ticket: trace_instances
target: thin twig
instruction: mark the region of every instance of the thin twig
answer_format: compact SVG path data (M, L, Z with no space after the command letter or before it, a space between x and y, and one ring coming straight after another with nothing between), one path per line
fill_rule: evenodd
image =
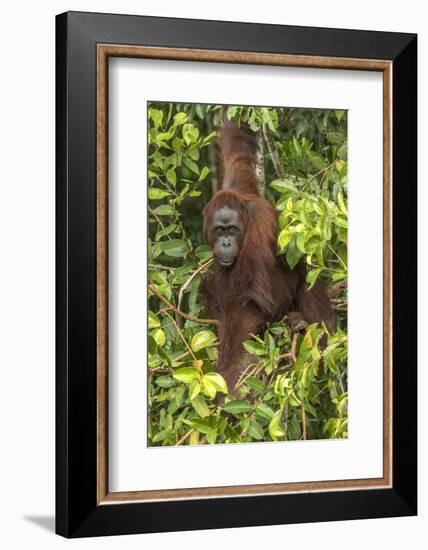
M173 323L179 335L189 352L192 356L195 362L197 359L188 343L183 334L180 328L175 320L169 313L165 312L165 313L170 319Z
M335 163L337 159L336 159L326 167L322 169L313 175L309 177L303 185L298 191L296 195L297 196L299 196L303 191L307 185L309 183L321 174L325 174L324 175L321 181L322 182L324 178L326 173L332 168Z
M298 333L294 333L293 336L291 346L290 355L293 360L293 362L296 362L296 353L297 341Z
M263 127L263 133L273 165L277 174L280 179L285 179L286 175L284 168L279 159L279 155L277 149L272 133L269 127L264 122Z
M195 430L191 429L178 441L175 445L176 446L180 446L188 437L188 436Z
M182 359L187 356L189 352L187 351L185 351L178 356L173 359L174 362L180 361Z
M165 307L159 310L158 313L163 313L168 311L172 311L172 308L168 306L166 307Z
M162 222L155 212L149 206L148 209L151 215L153 215L155 219L156 219L160 226L161 226L162 230L166 229L165 228Z
M184 318L191 321L201 324L206 324L217 325L219 321L212 319L201 319L185 313L180 310L175 306L168 301L159 291L153 283L149 282L148 287L154 294L172 310L179 315Z
M184 292L195 276L205 269L205 268L210 266L213 262L213 258L210 258L209 260L196 269L181 287L178 296L177 307L180 308Z
M302 422L302 436L303 440L306 440L307 438L306 418L306 414L303 405L301 406Z
M234 387L234 389L238 389L249 377L254 375L258 369L260 365L258 364L250 363L244 370L241 374L236 383ZM252 371L248 372L250 368L251 368L254 367Z
M331 246L332 245L328 244L328 247L338 259L340 263L341 263L345 270L347 270L347 266L340 256L337 253Z
M149 262L148 267L154 269L158 269L170 271L174 272L176 268L159 264L150 263Z

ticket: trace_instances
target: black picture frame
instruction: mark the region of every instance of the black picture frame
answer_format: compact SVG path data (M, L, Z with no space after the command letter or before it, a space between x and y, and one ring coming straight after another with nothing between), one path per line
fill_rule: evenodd
M56 366L56 533L66 537L75 537L203 529L415 515L417 511L417 290L417 101L417 35L409 34L211 21L71 12L56 16ZM393 403L392 452L393 475L391 488L344 490L233 497L97 504L97 392L96 237L97 110L96 99L97 66L96 47L100 43L159 47L288 54L293 55L391 61L393 98L392 119L392 316L392 399Z

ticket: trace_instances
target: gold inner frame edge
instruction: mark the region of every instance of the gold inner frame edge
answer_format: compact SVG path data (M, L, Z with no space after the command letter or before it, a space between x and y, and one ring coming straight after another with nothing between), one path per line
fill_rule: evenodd
M96 185L97 207L96 221L97 225L97 367L97 505L107 505L113 503L231 497L288 493L386 488L392 485L392 254L392 61L296 55L215 50L97 44L97 93L96 97L97 111L97 168ZM109 492L108 487L108 61L109 57L128 57L137 58L282 66L377 71L383 73L383 477L379 478L262 484L234 486L118 492Z

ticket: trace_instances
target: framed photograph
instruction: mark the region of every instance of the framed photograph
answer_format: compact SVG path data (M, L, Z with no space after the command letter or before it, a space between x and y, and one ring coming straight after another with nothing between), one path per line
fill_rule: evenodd
M416 141L417 37L409 34L70 12L56 16L57 218L56 531L64 537L74 537L415 515L417 510L416 275Z

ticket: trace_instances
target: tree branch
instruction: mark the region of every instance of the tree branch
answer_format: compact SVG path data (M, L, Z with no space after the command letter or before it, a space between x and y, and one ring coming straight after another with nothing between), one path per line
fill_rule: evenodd
M194 278L195 276L213 263L213 257L206 262L197 268L190 276L181 287L178 296L178 302L177 307L180 308L184 292L190 283Z
M155 295L173 311L182 317L188 320L201 324L206 324L217 325L219 321L212 319L201 319L185 313L180 310L167 300L159 291L153 283L149 282L148 287Z
M170 319L174 325L179 335L189 352L192 356L195 362L196 360L197 362L197 358L194 354L192 350L184 336L180 328L175 320L169 313L165 312L165 313Z
M325 176L330 169L334 166L337 160L336 158L333 162L332 162L327 166L311 176L310 176L298 191L296 195L297 196L301 195L308 183L312 181L318 176L322 174L323 174L321 181L321 184L325 177Z
M183 437L180 438L175 445L176 446L180 446L191 434L191 433L195 430L191 429L186 433L185 433Z
M302 422L302 436L303 440L306 440L307 438L307 434L306 415L305 410L302 404L301 408Z

